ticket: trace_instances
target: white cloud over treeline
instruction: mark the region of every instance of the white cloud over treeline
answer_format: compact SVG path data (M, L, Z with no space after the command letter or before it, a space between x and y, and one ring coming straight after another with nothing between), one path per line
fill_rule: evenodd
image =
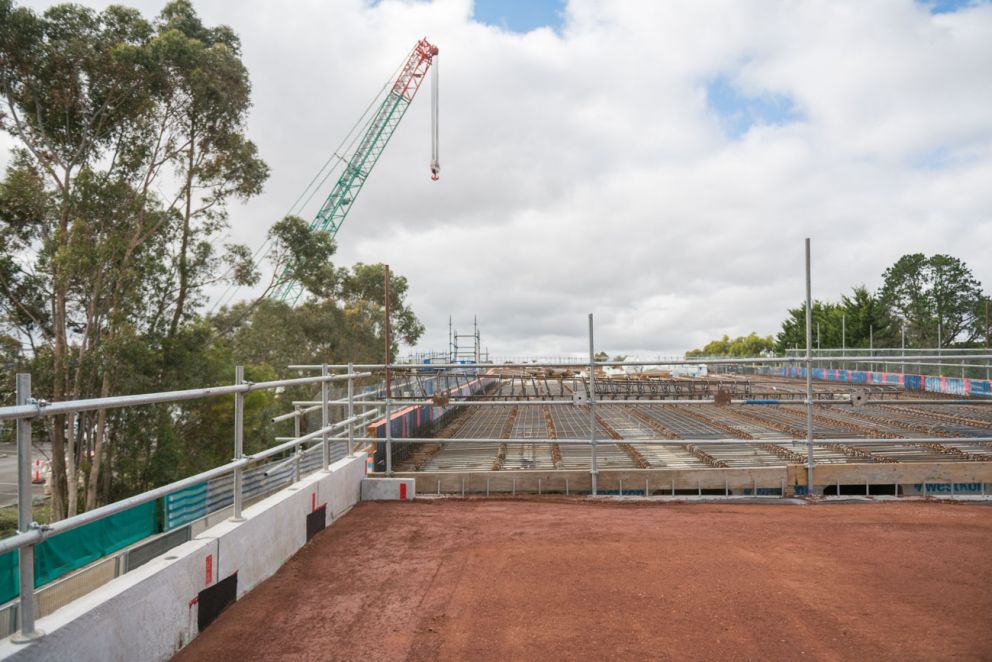
M776 2L765 1L568 2L562 27L517 34L475 22L469 0L365 3L359 0L205 1L194 3L207 24L228 23L240 34L255 93L249 132L273 170L264 194L233 213L232 239L255 245L290 204L417 39L426 36L441 48L441 182L430 182L427 90L415 101L338 236L340 263L383 261L410 279L412 306L429 328L423 346L445 349L449 313L463 331L477 313L485 345L502 355L584 352L587 312L596 313L598 347L647 355L690 349L722 334L771 333L803 295L803 237L814 238L814 296L833 300L854 285L878 286L881 272L905 252L948 253L964 259L990 292L992 286L992 5L980 4L940 15L911 0ZM713 101L714 82L741 101L743 115L734 118ZM761 115L762 99L788 105L789 113ZM134 2L151 16L161 4Z

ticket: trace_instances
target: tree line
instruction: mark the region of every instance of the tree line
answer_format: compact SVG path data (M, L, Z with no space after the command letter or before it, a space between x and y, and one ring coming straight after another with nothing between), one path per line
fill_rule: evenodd
M883 273L881 287L874 293L863 285L856 287L836 301L812 301L812 327L813 347L832 348L900 347L904 341L909 348L975 347L989 344L988 309L990 299L967 265L961 259L941 254L928 256L918 253L904 255ZM806 347L805 304L789 309L777 335L761 337L754 333L734 339L727 336L687 353L687 356L755 356L768 353L783 353L787 350Z
M13 403L13 373L31 371L35 397L54 401L232 383L234 364L246 365L246 377L255 382L284 375L289 363L381 362L384 357L384 265L335 266L335 243L297 217L287 217L272 225L269 265L258 265L249 246L222 243L231 205L260 195L270 170L245 132L252 91L238 36L227 26L205 26L188 0L170 1L153 20L130 8L114 5L100 12L75 4L56 5L39 14L0 0L0 129L16 140L0 185L0 360L4 367L0 396L4 405ZM53 480L52 517L58 519L231 459L233 404L228 397L184 403L54 417L35 424L36 435L51 441ZM288 401L312 396L298 389L279 394L253 391L245 400L246 427L259 433L246 440L246 451L267 444L277 432L268 419L289 409ZM416 342L424 328L406 303L407 279L392 273L389 287L394 345ZM261 286L260 296L208 314L205 309L208 286ZM303 283L308 294L297 309L267 298L282 273ZM263 284L262 271L273 273Z

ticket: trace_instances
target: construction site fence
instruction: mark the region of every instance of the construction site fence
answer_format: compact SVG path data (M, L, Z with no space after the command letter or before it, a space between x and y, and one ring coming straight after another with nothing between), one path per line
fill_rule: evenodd
M818 380L854 384L899 386L907 390L911 390L962 396L986 398L992 397L992 381L985 379L977 379L902 373L822 368L812 368L812 378ZM796 367L780 367L778 368L759 368L760 373L796 378L806 378L806 368Z

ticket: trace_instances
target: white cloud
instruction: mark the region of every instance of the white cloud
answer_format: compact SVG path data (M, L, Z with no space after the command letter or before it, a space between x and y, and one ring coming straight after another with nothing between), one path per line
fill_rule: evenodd
M424 347L445 348L449 313L463 331L478 313L484 345L495 353L583 353L586 346L586 312L597 314L597 345L611 352L668 353L684 350L726 333L775 333L786 308L798 304L803 296L802 237L813 236L815 297L834 298L861 282L875 288L884 269L905 252L945 252L963 258L992 290L992 75L992 5L936 16L909 0L878 2L569 2L560 34L544 28L521 36L473 22L468 0L421 2L245 2L198 1L205 22L229 24L240 34L255 90L249 131L273 169L264 195L234 212L233 239L255 245L286 209L416 40L425 34L441 48L442 182L428 179L428 98L416 99L338 237L340 263L383 261L410 279L412 304L428 327ZM756 124L736 141L728 138L706 98L706 82L722 74L749 94L785 95L801 110L801 119L781 126ZM159 3L138 2L147 15L159 10Z

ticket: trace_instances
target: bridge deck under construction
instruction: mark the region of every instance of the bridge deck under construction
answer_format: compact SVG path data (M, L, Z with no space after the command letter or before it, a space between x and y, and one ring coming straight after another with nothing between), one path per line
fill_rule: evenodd
M806 463L806 446L794 441L806 438L806 410L801 400L806 385L792 378L724 376L706 380L599 380L597 384L596 429L599 469L696 468L744 468ZM555 439L589 439L590 415L588 404L538 404L543 399L560 401L582 386L582 381L554 376L527 374L502 378L497 388L484 398L512 402L531 399L537 403L463 407L437 434L438 442L416 446L394 463L396 472L431 471L581 470L590 466L589 446L558 444ZM869 387L869 397L877 403L863 407L828 403L865 387L823 382L815 384L814 437L814 460L818 465L853 463L916 463L992 461L992 442L959 440L992 436L992 406L985 404L936 404L942 396L890 387ZM760 405L672 404L610 404L610 399L698 399L711 396L722 389L737 397L795 399L797 404ZM892 440L863 447L823 441L836 438ZM648 439L688 440L686 444L670 445L637 444ZM445 443L445 439L487 439L478 443ZM693 440L744 440L740 442L693 444ZM500 439L532 439L536 441L500 443ZM934 400L934 404L920 403L922 399Z

